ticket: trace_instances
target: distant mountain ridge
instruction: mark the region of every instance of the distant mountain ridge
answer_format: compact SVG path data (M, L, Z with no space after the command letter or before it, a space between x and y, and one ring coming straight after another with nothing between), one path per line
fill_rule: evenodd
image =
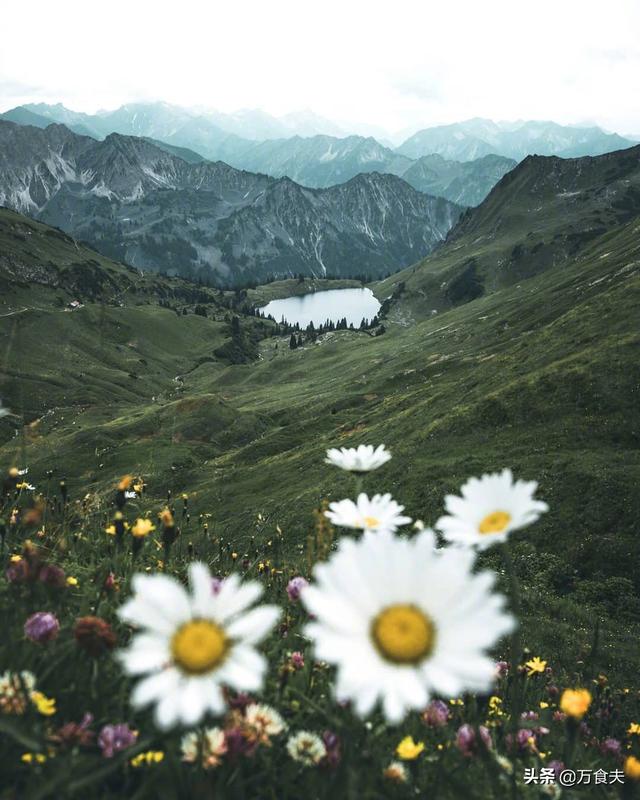
M469 161L491 154L501 155L519 161L529 155L555 155L566 158L597 155L633 146L635 142L614 133L610 134L595 126L589 127L563 126L553 122L537 121L527 121L512 123L496 123L487 119L475 118L463 122L433 127L418 131L397 148L397 153L416 160L424 155L437 154L447 159Z
M297 274L381 275L417 260L438 245L459 218L462 208L443 199L431 197L416 190L396 176L375 174L358 176L345 184L322 190L305 188L286 178L279 179L236 169L221 162L190 163L142 138L110 134L103 142L81 136L58 124L44 129L0 121L0 203L60 228L84 240L103 253L138 267L231 283Z
M323 188L344 182L362 172L385 172L401 176L415 188L466 205L478 205L497 181L518 161L531 154L571 157L600 154L632 146L633 140L592 127L563 126L552 122L528 121L501 123L479 118L420 130L395 149L384 145L371 136L346 135L339 127L308 111L277 118L260 111L244 111L228 114L203 110L189 110L163 103L137 103L92 115L71 111L60 104L50 105L39 103L15 108L0 117L18 123L44 127L51 122L63 123L76 133L102 139L112 132L149 138L173 148L183 148L208 160L221 160L237 168L291 179L311 188ZM474 163L489 156L502 158L466 168L460 164ZM436 156L456 165L435 160Z
M218 126L219 118L213 114L197 116L164 104L139 104L124 106L114 112L92 115L72 112L60 105L35 104L14 109L0 117L21 124L29 124L44 128L54 120L65 125L75 132L101 140L111 132L151 139L157 146L194 163L202 159L221 160L237 168L279 177L287 176L298 183L313 188L325 188L347 181L361 173L380 172L401 176L416 189L465 205L475 205L483 199L498 179L516 164L512 160L495 158L489 167L487 163L469 166L431 157L428 162L415 161L397 153L372 137L319 134L253 141L241 137L232 131L243 130L240 116L227 131ZM313 114L294 115L299 126L310 132L315 124Z

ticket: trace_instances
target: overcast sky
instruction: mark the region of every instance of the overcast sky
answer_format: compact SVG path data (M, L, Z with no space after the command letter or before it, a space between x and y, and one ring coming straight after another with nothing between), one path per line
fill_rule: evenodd
M0 110L26 102L61 102L72 109L92 112L134 101L161 100L184 106L202 105L229 112L240 108L261 108L276 114L307 108L335 120L367 122L393 132L480 116L496 119L552 119L562 123L594 122L623 134L640 134L640 0L438 0L380 2L352 0L277 0L181 1L177 3L111 0L103 4L71 0L24 0L20 3L3 3L0 55Z

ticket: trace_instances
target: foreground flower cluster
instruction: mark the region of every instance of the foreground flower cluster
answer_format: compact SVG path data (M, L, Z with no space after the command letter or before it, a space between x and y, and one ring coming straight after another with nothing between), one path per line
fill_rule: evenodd
M58 498L38 494L16 467L5 478L0 525L8 553L2 599L16 647L0 680L0 729L8 735L1 768L19 786L72 785L93 785L83 758L113 764L111 789L129 797L162 774L169 783L178 775L193 797L205 786L221 795L257 797L268 783L278 797L321 795L363 769L379 797L406 783L425 793L436 784L443 798L467 797L465 786L483 787L471 797L559 796L562 775L577 769L599 769L609 782L631 787L640 779L640 727L629 689L612 690L604 673L576 673L561 680L550 658L523 650L519 627L519 589L509 553L509 539L549 510L536 496L537 484L515 479L510 470L468 480L457 495L447 495L434 531L413 520L389 493L367 495L363 482L392 459L385 446L327 451L327 463L353 484L353 496L325 504L316 514L316 543L299 565L285 563L281 529L265 538L264 550L250 550L209 534L209 515L201 514L199 538L183 543L191 512L189 495L169 495L155 516L145 509L147 488L143 479L126 476L118 482L112 506L93 518L89 494L72 509L66 482L60 481ZM507 598L496 565L505 573L511 596ZM101 796L98 776L91 795Z

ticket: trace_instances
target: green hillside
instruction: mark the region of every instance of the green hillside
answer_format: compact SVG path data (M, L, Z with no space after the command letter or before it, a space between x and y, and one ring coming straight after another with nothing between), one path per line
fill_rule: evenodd
M169 489L194 495L193 514L211 513L212 526L241 552L254 536L268 538L279 524L292 555L304 548L313 519L299 511L348 492L341 479L322 466L322 450L333 445L386 442L395 456L372 487L393 492L412 516L434 522L445 491L455 489L466 476L507 465L525 478L537 478L552 509L533 535L519 537L518 563L536 603L535 616L553 615L555 629L536 624L533 636L550 649L564 620L576 615L586 623L567 651L569 662L589 640L593 614L615 619L604 627L611 649L605 658L624 674L632 665L624 642L638 605L638 553L635 541L639 502L637 324L640 219L636 218L589 239L576 256L517 283L511 281L435 315L421 293L439 273L459 261L460 238L405 275L405 289L398 293L399 277L376 289L382 295L395 287L398 298L389 308L385 335L375 338L346 331L334 332L291 352L284 338L262 338L256 362L230 366L213 353L228 337L228 310L211 294L210 316L186 315L158 305L163 295L178 298L190 285L158 278L148 279L81 249L76 259L74 241L43 226L3 213L3 274L11 286L0 322L3 377L0 390L6 403L29 424L16 438L14 417L1 420L3 463L29 463L31 480L39 484L48 468L66 478L72 497L108 492L121 473L141 474L149 485L149 502L160 501ZM98 302L93 281L82 309L63 311L83 271L71 258L86 266L93 259L110 302ZM28 288L10 275L18 253L26 265L56 276L54 289L43 281ZM20 225L34 228L25 242L15 234ZM486 253L503 246L503 238L486 242ZM255 520L259 513L268 520L256 535ZM554 214L559 229L567 221Z

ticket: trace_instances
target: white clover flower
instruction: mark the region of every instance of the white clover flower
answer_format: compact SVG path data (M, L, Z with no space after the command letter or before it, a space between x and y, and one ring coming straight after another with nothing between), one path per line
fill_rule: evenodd
M344 539L328 561L314 567L314 583L302 590L301 602L316 619L305 627L305 635L314 642L315 657L337 667L335 694L339 702L351 701L357 714L367 717L380 700L387 721L398 724L411 709L424 709L433 693L454 698L466 691L486 691L494 681L494 661L486 653L502 636L512 630L515 621L504 610L504 597L491 591L496 577L490 572L472 573L475 556L472 550L436 549L434 532L426 530L410 540L394 536L365 536L358 540Z
M448 513L436 521L436 527L450 543L473 546L481 550L506 540L511 532L535 522L549 508L545 502L533 499L538 485L535 481L528 482L520 480L514 482L511 470L506 468L500 473L486 474L479 478L471 478L461 488L462 497L451 495L445 496L445 507Z
M191 594L174 578L164 575L135 575L132 582L135 594L118 612L124 621L145 629L135 635L129 648L120 652L120 660L129 675L147 675L135 687L131 700L133 706L140 707L156 703L155 718L159 728L167 729L181 722L188 727L197 724L209 711L219 715L226 708L220 687L229 686L240 691L255 691L261 687L267 663L255 647L272 629L280 613L276 606L266 605L251 608L263 592L258 582L241 583L237 574L227 577L216 595L212 588L212 578L205 564L195 563L189 567Z
M198 732L189 732L181 739L181 746L182 760L189 763L196 763L200 757L202 765L206 769L212 768L219 765L228 748L224 731L218 727L205 729L201 736Z
M287 726L281 715L273 708L266 704L260 704L252 703L247 706L245 710L245 721L258 735L262 739L267 739L283 732Z
M327 755L326 746L320 737L313 733L308 731L301 731L296 734L289 737L286 747L289 754L292 759L307 766L312 766L316 765Z
M325 514L334 525L378 533L387 532L395 532L399 526L410 523L412 518L401 515L404 508L391 498L391 494L377 494L370 498L364 493L360 493L355 503L349 499L331 503Z
M356 448L334 448L327 450L327 456L325 463L331 464L344 470L359 473L369 472L376 469L386 463L391 458L391 454L386 450L385 445L379 445L376 449L371 445L361 445Z

